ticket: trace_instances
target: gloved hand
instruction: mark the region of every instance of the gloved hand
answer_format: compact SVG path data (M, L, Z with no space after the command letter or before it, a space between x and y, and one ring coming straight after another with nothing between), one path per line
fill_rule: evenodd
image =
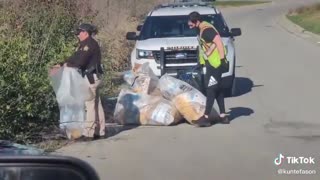
M225 57L221 59L221 64L224 65L228 65L229 62L228 61L226 58L227 57Z
M220 60L228 61L227 60L227 58L225 57Z
M222 58L224 59L221 59L221 69L223 73L230 71L229 70L229 62L226 58Z
M204 66L202 64L198 63L197 64L194 68L194 70L198 70L202 68Z

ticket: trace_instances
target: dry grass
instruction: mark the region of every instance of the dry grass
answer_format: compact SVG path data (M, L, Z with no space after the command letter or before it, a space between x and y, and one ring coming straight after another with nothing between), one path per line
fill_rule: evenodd
M316 4L309 6L304 6L297 9L290 10L287 17L292 21L308 31L315 33L320 34L320 3L316 3Z
M271 1L217 1L213 2L214 5L220 7L237 7L241 6L254 5L266 3L268 3Z
M163 3L171 2L171 0L99 0L95 0L92 5L94 10L99 11L96 17L94 23L98 26L99 30L97 37L101 45L106 69L103 92L101 93L110 96L117 96L119 92L120 85L120 81L115 81L113 78L115 72L122 72L131 68L130 57L131 52L135 42L126 40L125 36L127 32L132 31L136 31L136 27L143 19L146 14L156 5Z
M292 13L299 14L311 12L318 11L320 11L320 3L316 3L318 4L315 4L311 6L304 6L294 10L289 11Z
M133 43L128 42L125 38L126 33L129 31L135 31L136 27L146 14L156 5L162 3L168 2L168 0L116 0L96 0L93 7L99 11L98 15L96 19L96 23L100 26L100 33L98 37L103 44L103 48L107 56L108 65L111 65L115 71L121 71L129 68L129 56L132 49Z

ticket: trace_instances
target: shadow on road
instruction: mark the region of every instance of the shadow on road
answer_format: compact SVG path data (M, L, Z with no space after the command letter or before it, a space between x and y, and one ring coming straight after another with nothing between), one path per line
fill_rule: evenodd
M230 121L232 121L242 116L249 116L255 112L250 108L242 107L233 107L235 108L230 108Z
M114 136L122 132L127 131L138 127L140 126L134 125L123 125L111 124L107 124L106 127L106 134L105 138L109 138Z
M244 77L236 77L236 84L235 84L236 86L235 93L233 97L237 97L248 93L252 91L252 88L261 87L264 85L254 85L254 83L251 79Z
M117 101L117 99L116 98L112 99L108 99L107 97L101 97L102 105L105 113L106 123L115 123L115 119L114 121L113 115Z

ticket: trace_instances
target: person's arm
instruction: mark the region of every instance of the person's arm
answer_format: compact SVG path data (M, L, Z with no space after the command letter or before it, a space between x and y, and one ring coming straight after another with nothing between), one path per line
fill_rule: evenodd
M223 43L221 38L218 34L214 39L213 41L216 46L220 56L220 59L225 59L225 52Z
M210 56L212 53L216 48L216 44L214 43L212 43L212 44L209 48L205 53L206 53L206 56Z
M206 56L210 56L215 49L217 48L221 59L223 59L225 58L224 47L222 40L220 36L214 29L210 28L205 30L204 29L203 35L203 39L208 43L212 43L205 53L206 53Z
M202 34L202 37L207 44L211 43L211 44L208 48L207 46L206 53L205 51L206 56L210 56L215 49L216 48L216 44L214 42L215 37L216 39L217 34L215 30L211 28L207 28L209 29L205 29Z
M83 47L85 48L81 48L75 52L72 56L65 61L64 66L70 67L74 67L78 68L83 67L88 63L88 59L92 56L94 50L87 45Z

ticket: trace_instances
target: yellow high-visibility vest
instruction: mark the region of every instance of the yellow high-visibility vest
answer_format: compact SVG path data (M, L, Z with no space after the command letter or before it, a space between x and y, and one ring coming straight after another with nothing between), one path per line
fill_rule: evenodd
M209 23L205 21L202 21L200 25L200 34L198 38L200 49L199 58L200 64L204 65L206 60L208 60L210 65L216 68L220 67L221 63L221 61L218 49L216 47L215 49L208 58L207 56L206 58L205 52L209 49L213 42L207 43L206 43L204 39L201 38L202 34L203 33L205 29L211 28L215 30L218 35L219 35L219 33L214 26ZM226 54L226 50L224 46L224 50Z

